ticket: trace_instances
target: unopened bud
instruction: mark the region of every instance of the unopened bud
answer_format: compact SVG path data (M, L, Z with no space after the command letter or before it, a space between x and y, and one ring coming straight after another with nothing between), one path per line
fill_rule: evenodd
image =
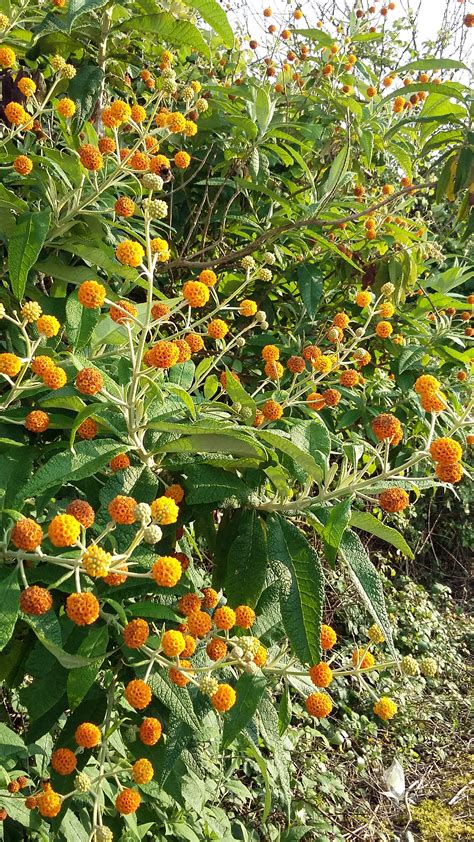
M92 782L91 778L84 772L79 772L74 779L74 787L77 791L82 792L87 792L90 790Z
M246 343L244 337L237 337L235 341L235 343L236 347L240 348L244 347Z
M263 260L264 262L269 264L270 265L274 265L276 261L276 258L274 254L270 252L265 252L263 256Z
M419 669L417 661L411 655L407 655L401 659L400 663L400 667L404 675L413 677L419 674Z
M255 314L255 320L260 323L266 320L266 314L264 311L260 310Z
M260 324L260 328L263 330L267 330L269 326L269 323L266 321L262 321Z
M135 508L135 514L136 518L142 522L142 524L146 524L150 523L151 519L151 507L146 502L142 502L137 504Z
M144 532L143 537L144 542L148 544L153 544L157 543L161 540L162 536L162 531L160 527L156 524L151 524L145 528Z
M392 283L388 282L381 287L381 291L384 296L388 297L392 295L395 290L395 286Z
M213 677L209 675L202 678L199 684L199 689L201 693L210 697L214 695L217 692L219 685L218 681Z

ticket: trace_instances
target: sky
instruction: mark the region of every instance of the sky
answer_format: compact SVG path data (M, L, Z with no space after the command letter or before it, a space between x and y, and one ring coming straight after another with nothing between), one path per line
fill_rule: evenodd
M311 0L231 0L227 7L232 9L232 16L242 23L244 18L253 19L259 28L267 24L262 15L264 7L270 6L277 15L282 13L286 16L297 7L301 7L307 21L311 26L311 19L316 13L312 8ZM405 16L408 6L415 10L420 7L418 22L419 44L427 40L433 40L440 29L447 0L393 0L396 4L396 10L390 12L386 22L390 25L390 21ZM474 0L448 0L451 8L456 14L459 28L462 29L462 15L468 12L474 12ZM474 30L463 30L468 44L474 42ZM383 5L388 5L388 0L370 0L378 9ZM363 0L361 6L366 9L369 4L367 0ZM225 0L221 0L225 6ZM304 26L304 20L300 25Z

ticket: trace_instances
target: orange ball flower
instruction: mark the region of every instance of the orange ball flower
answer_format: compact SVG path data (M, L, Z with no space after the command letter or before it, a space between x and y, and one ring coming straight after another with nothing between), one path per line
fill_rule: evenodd
M101 169L103 165L103 159L99 149L91 144L85 144L79 147L79 157L82 165L87 169L91 171L97 171Z
M148 706L151 701L152 697L151 689L147 683L140 679L134 679L128 683L125 689L125 697L129 704L136 709L142 709Z
M208 335L212 338L217 340L220 339L224 339L229 329L226 323L221 319L213 319L208 325Z
M76 110L76 106L73 100L69 98L65 97L60 99L56 106L57 111L63 118L68 119L75 115Z
M118 495L112 499L108 505L108 511L111 518L114 522L125 525L132 525L136 520L136 514L135 512L137 504L136 500L133 497Z
M325 407L326 403L325 399L323 395L317 392L310 392L306 398L306 403L311 409L315 411L319 411Z
M389 413L383 413L374 418L371 424L372 430L379 441L389 440L391 444L397 445L401 441L403 434L402 428L399 420L393 415Z
M87 418L79 425L76 432L79 437L84 440L93 440L96 436L98 432L98 426L96 422L91 418Z
M61 806L61 797L54 791L50 787L38 796L37 802L37 806L41 815L47 818L54 818L60 812Z
M178 151L174 157L174 162L177 167L181 169L185 169L189 167L191 161L191 157L187 152L183 151Z
M32 171L33 167L33 163L30 158L25 155L20 155L15 158L13 163L13 167L16 173L22 176L26 176Z
M232 708L236 700L236 694L234 689L229 684L219 684L218 688L211 698L211 703L216 710L220 712L226 712Z
M129 622L123 629L123 638L126 646L134 649L139 648L145 644L149 636L150 631L148 623L144 619L138 618Z
M203 597L202 603L204 607L209 608L213 608L218 604L219 598L217 591L211 587L202 589Z
M225 657L227 653L228 649L227 644L222 640L214 638L207 644L206 648L206 652L209 658L213 661L217 661Z
M430 453L434 461L444 465L451 465L461 460L462 456L462 449L460 444L451 438L447 437L442 437L433 441L430 447Z
M462 479L463 473L463 466L458 462L451 464L447 464L437 463L436 468L436 475L442 482L453 483L453 484L458 482Z
M98 619L99 615L99 604L97 599L94 594L87 592L73 593L67 597L66 606L66 613L69 619L77 625L82 626L90 625Z
M409 496L405 490L401 488L390 488L382 492L379 497L379 505L385 512L393 513L401 511L408 507L409 503Z
M101 731L95 724L88 722L83 722L75 729L75 740L78 746L89 749L97 746L101 740Z
M323 661L318 664L312 666L309 671L309 674L312 681L317 687L324 688L328 687L333 679L333 674L331 669L327 663Z
M202 602L200 598L196 594L192 593L188 593L179 598L178 604L178 608L179 612L185 616L188 616L194 612L200 610Z
M250 629L255 621L256 617L254 610L250 607L246 605L239 605L235 610L235 621L236 625L243 629Z
M43 335L48 338L52 338L58 334L61 326L58 320L53 316L48 315L44 315L39 318L36 323L37 328L39 333Z
M59 514L54 517L48 527L48 536L52 544L56 547L69 547L75 545L80 536L81 530L81 525L74 517L68 514Z
M149 783L153 778L154 774L154 770L152 765L148 759L143 758L136 761L132 767L132 776L135 783L142 784Z
M188 616L187 621L189 632L195 637L204 637L210 630L212 626L212 621L210 616L205 612L200 610L194 612Z
M167 630L163 635L161 642L162 649L167 657L175 657L181 654L185 647L185 642L182 632L175 630Z
M109 463L109 467L114 473L127 468L131 465L130 460L126 453L120 453L113 457Z
M77 763L77 758L73 751L67 748L60 748L52 752L51 763L54 770L61 775L66 775L70 774L75 770Z
M79 287L78 292L78 300L86 309L98 309L103 305L106 295L106 290L103 285L93 280L83 282Z
M41 433L47 430L49 426L49 418L48 414L40 410L36 410L27 414L25 421L25 426L30 432Z
M390 322L386 321L381 321L377 323L375 330L377 335L381 338L389 338L393 331L393 327Z
M204 285L209 288L213 287L217 282L217 275L212 269L206 269L201 271L198 277L198 281Z
M301 357L296 355L290 357L287 362L287 367L289 371L295 374L301 373L305 370L306 366L305 360Z
M96 395L103 387L103 377L99 371L93 368L84 368L76 375L76 388L81 394L88 395Z
M352 662L355 668L364 669L373 667L375 663L375 659L371 653L361 648L356 648L352 654Z
M117 260L124 265L136 268L142 263L145 253L143 248L140 243L129 240L125 240L118 245L115 252Z
M235 611L227 606L223 606L220 608L216 609L213 618L214 623L218 629L225 630L229 630L235 626L236 622L236 615Z
M20 597L20 607L23 612L31 616L41 616L51 609L53 602L52 597L49 591L39 586L33 585L22 591Z
M355 370L347 369L341 373L339 380L340 384L345 387L351 388L359 383L360 377L359 373Z
M76 499L70 502L66 508L66 513L72 516L85 528L92 526L95 520L95 512L88 502L80 499Z
M262 408L263 416L268 420L278 420L283 414L283 408L281 404L271 399L265 402Z
M12 542L18 549L30 552L36 550L40 545L43 538L43 534L41 526L32 519L28 518L23 518L16 522L11 533L11 538Z
M117 796L115 800L115 805L118 812L123 815L129 815L135 813L141 802L141 797L138 791L129 788L125 788Z
M54 390L61 388L66 384L67 380L67 376L65 371L56 366L47 369L44 373L43 378L45 385Z
M325 650L329 650L333 648L337 641L337 635L333 628L328 625L323 624L321 627L320 639L321 641L321 647Z
M162 732L162 727L160 722L157 718L150 717L143 720L140 726L139 733L139 738L143 744L151 746L156 744L160 739Z
M157 584L162 587L166 587L170 588L175 586L181 578L182 572L182 567L178 559L172 556L162 556L156 560L152 568L151 573L152 577Z
M4 374L10 377L14 377L18 374L21 369L22 364L20 358L13 354L9 353L2 353L0 356L0 374Z
M118 216L121 216L125 218L133 216L135 209L135 204L133 200L126 196L117 199L114 206L115 212Z
M109 313L110 316L113 321L118 324L122 324L131 321L131 320L127 314L133 317L137 316L138 311L134 304L125 300L121 299L111 306Z
M305 706L308 713L313 716L319 718L326 718L332 711L333 707L331 699L325 693L314 693L307 697L305 702Z
M180 687L185 687L189 683L190 679L190 674L194 673L184 672L176 667L172 666L168 671L168 675L173 684ZM189 670L192 666L190 661L182 658L179 662L180 667L183 667Z
M206 285L199 281L187 281L183 287L183 295L191 307L202 307L206 305L209 300L209 290Z
M261 354L263 360L267 362L271 361L272 362L278 360L280 356L280 352L278 348L274 345L267 345L263 347Z

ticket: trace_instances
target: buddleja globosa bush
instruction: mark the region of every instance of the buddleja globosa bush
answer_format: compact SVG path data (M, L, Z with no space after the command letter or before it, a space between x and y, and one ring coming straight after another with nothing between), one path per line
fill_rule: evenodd
M2 560L0 594L4 722L1 726L5 828L27 828L39 838L110 840L126 828L133 838L160 837L164 824L164 791L183 804L181 763L205 779L211 732L223 753L238 736L264 773L263 746L277 751L291 694L303 695L309 716L325 718L333 711L330 683L358 679L362 703L381 724L396 715L397 705L373 679L399 663L376 569L367 556L360 533L372 533L410 555L404 536L384 520L414 504L421 488L461 481L470 413L468 340L472 332L467 243L472 228L468 86L441 73L467 72L459 61L429 58L388 66L380 45L391 38L358 14L334 28L299 29L301 14L269 28L268 59L259 60L257 43L236 43L225 15L215 3L195 4L207 23L197 27L189 9L144 13L141 4L72 0L47 10L15 3L1 18L2 114L0 215L3 245L1 389ZM336 632L324 622L324 564L337 565L352 578L375 621L368 638L356 648L349 664L336 657ZM444 238L448 227L457 244L455 253ZM373 647L386 642L387 652L374 658Z

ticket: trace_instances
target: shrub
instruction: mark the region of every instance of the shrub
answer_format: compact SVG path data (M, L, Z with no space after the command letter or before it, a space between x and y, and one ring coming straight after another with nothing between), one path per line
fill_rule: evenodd
M400 86L387 94L379 84L381 33L357 17L336 30L282 31L301 56L297 73L290 57L253 69L247 48L237 43L223 11L212 0L201 12L217 36L164 9L150 15L130 1L115 9L80 2L48 13L20 6L4 27L2 216L9 285L2 290L1 406L4 541L1 550L2 646L6 647L4 674L9 721L7 777L36 758L28 794L4 799L8 817L26 827L30 820L40 832L74 836L79 822L91 839L106 839L124 827L120 816L135 814L154 833L158 826L157 793L168 782L179 800L187 797L177 772L182 761L206 781L205 746L212 732L224 752L238 737L265 777L264 746L279 756L279 740L290 720L289 696L300 697L308 714L323 722L337 706L331 687L356 676L372 723L396 720L399 702L369 680L400 665L380 579L359 534L373 534L411 556L404 536L382 519L412 507L420 489L462 480L472 404L468 374L471 298L451 291L465 283L468 275L435 243L439 225L456 227L460 239L471 231L466 88L462 82L426 77L424 70L457 68L457 63L416 59L398 68ZM324 568L337 565L354 583L377 627L348 654L325 619ZM420 71L417 82L402 76ZM383 655L372 653L384 639Z

